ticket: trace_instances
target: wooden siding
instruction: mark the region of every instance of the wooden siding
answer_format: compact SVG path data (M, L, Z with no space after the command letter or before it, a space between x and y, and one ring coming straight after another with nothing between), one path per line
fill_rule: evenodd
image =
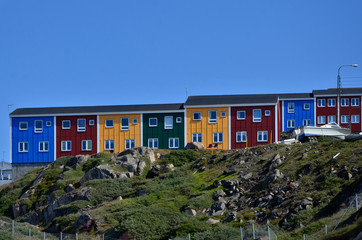
M283 131L287 131L292 129L294 128L288 128L287 124L288 120L295 120L295 127L303 126L303 120L307 119L311 120L311 126L314 126L314 101L312 100L285 100L284 103L284 127ZM294 103L295 109L294 108L294 113L288 113L288 103ZM305 111L304 107L304 103L309 103L310 105L310 109Z
M179 138L179 149L183 149L185 145L184 140L184 113L157 113L153 114L143 114L143 146L148 146L148 138L158 138L159 149L169 149L169 138ZM164 120L165 116L173 116L173 129L165 129L164 124ZM157 118L157 127L149 127L149 118ZM182 119L181 123L177 123L175 119L179 117Z
M187 142L192 142L192 133L202 133L202 142L206 149L210 144L214 144L213 137L213 133L218 132L223 132L223 142L218 144L217 149L225 149L225 150L229 149L229 135L228 126L229 112L228 107L214 107L210 108L187 108L186 112L187 136ZM217 123L209 123L209 111L216 110L217 112ZM193 121L193 112L201 112L201 121ZM226 117L220 117L220 112L226 112Z
M118 114L116 115L99 115L99 140L98 138L99 150L101 152L110 152L110 150L105 150L105 140L109 140L113 139L115 144L113 152L121 152L125 150L125 143L126 139L135 139L135 147L141 146L141 114ZM129 130L121 130L121 119L126 117L130 118L129 119ZM107 119L113 119L114 123L113 128L106 128L105 123ZM137 124L133 124L133 119L137 117Z
M238 149L248 147L254 147L252 146L271 144L269 143L275 142L275 105L270 105L266 106L251 106L231 107L231 149ZM257 131L268 131L268 138L266 142L257 142ZM242 132L247 131L247 142L236 142L236 132ZM253 122L253 109L261 109L262 115L261 122ZM237 111L246 111L246 116L245 120L237 120ZM265 111L270 110L270 116L265 116Z
M93 154L97 153L97 115L90 115L84 116L78 115L80 116L62 116L56 117L56 144L57 158L64 156L73 156L81 154L85 155L89 154ZM83 132L78 132L77 123L77 119L86 119L86 130ZM92 147L91 151L82 151L82 140L92 140ZM61 146L61 141L71 141L71 151L62 151ZM70 120L71 124L70 129L62 129L62 120ZM90 127L89 123L90 119L94 121L94 125Z

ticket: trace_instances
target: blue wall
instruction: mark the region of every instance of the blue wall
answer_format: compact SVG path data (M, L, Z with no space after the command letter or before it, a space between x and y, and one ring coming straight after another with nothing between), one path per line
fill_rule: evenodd
M295 127L302 126L303 126L303 119L310 119L311 121L311 125L313 126L315 125L314 120L314 101L312 100L284 100L283 107L284 105L284 110L283 114L284 118L284 124L283 131L287 131L294 128L287 128L287 121L293 119L295 120ZM293 102L295 106L295 110L294 113L288 113L288 103L291 103L289 102ZM310 109L308 110L304 110L304 103L309 103L310 105Z
M11 122L12 148L12 163L35 163L54 162L54 117L23 117L19 118L13 117ZM49 152L39 152L39 141L49 141ZM43 120L43 133L34 133L35 124L35 120ZM18 142L28 142L28 152L19 152L18 147ZM28 130L19 130L19 122L28 122ZM47 127L46 124L47 120L51 122L51 126Z

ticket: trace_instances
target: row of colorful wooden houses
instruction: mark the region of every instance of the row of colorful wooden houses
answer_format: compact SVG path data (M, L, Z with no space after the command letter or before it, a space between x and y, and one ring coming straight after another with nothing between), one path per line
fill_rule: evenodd
M343 89L337 102L337 89L316 90L311 93L281 94L227 95L201 96L189 96L185 103L166 104L129 105L39 108L18 108L10 114L10 125L11 159L13 166L28 163L49 163L62 156L85 154L93 154L99 152L119 152L133 147L142 146L164 149L181 149L189 142L202 142L206 147L211 144L218 149L237 149L276 142L280 140L280 133L304 125L322 125L332 122L337 122L343 127L350 127L354 133L362 130L361 115L362 88Z

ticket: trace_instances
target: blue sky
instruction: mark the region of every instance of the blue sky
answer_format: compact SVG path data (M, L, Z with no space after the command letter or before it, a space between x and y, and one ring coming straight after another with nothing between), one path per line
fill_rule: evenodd
M0 160L5 152L5 160L9 159L9 129L8 104L13 104L12 109L26 107L72 106L134 104L183 102L186 97L186 87L191 95L304 92L335 87L338 67L343 64L360 63L359 68L343 68L342 73L342 84L347 87L362 87L362 0L316 0L294 1L288 0L258 1L254 0L222 1L185 0L91 1L16 1L0 0L0 79L1 83L0 106Z

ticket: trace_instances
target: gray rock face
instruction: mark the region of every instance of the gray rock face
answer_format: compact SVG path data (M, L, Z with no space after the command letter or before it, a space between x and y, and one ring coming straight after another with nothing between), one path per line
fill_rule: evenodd
M94 226L94 222L90 214L86 213L82 213L82 214L77 220L75 224L76 229L81 228L87 229L90 228L93 224Z
M189 142L185 147L185 149L204 149L204 145L202 143L198 142Z
M90 157L90 155L78 155L76 156L71 158L66 164L66 166L73 167L71 168L76 169L77 166L81 164L86 162Z
M224 202L222 201L217 201L213 202L213 203L211 207L212 210L216 212L219 211L224 211L226 207Z
M186 209L185 212L187 215L192 216L196 216L197 213L196 210L192 209Z
M220 220L215 218L209 218L206 222L206 223L211 224L216 224L220 222Z
M155 156L153 150L150 148L142 147L138 147L133 149L129 149L117 155L114 160L115 161L115 165L125 168L130 172L136 175L140 175L142 174L145 167L146 167L146 163L143 158L148 158L152 164L155 160Z
M82 185L86 182L90 180L97 179L105 179L112 178L110 179L118 178L120 174L107 165L100 165L90 170L84 175L80 181L81 186Z

